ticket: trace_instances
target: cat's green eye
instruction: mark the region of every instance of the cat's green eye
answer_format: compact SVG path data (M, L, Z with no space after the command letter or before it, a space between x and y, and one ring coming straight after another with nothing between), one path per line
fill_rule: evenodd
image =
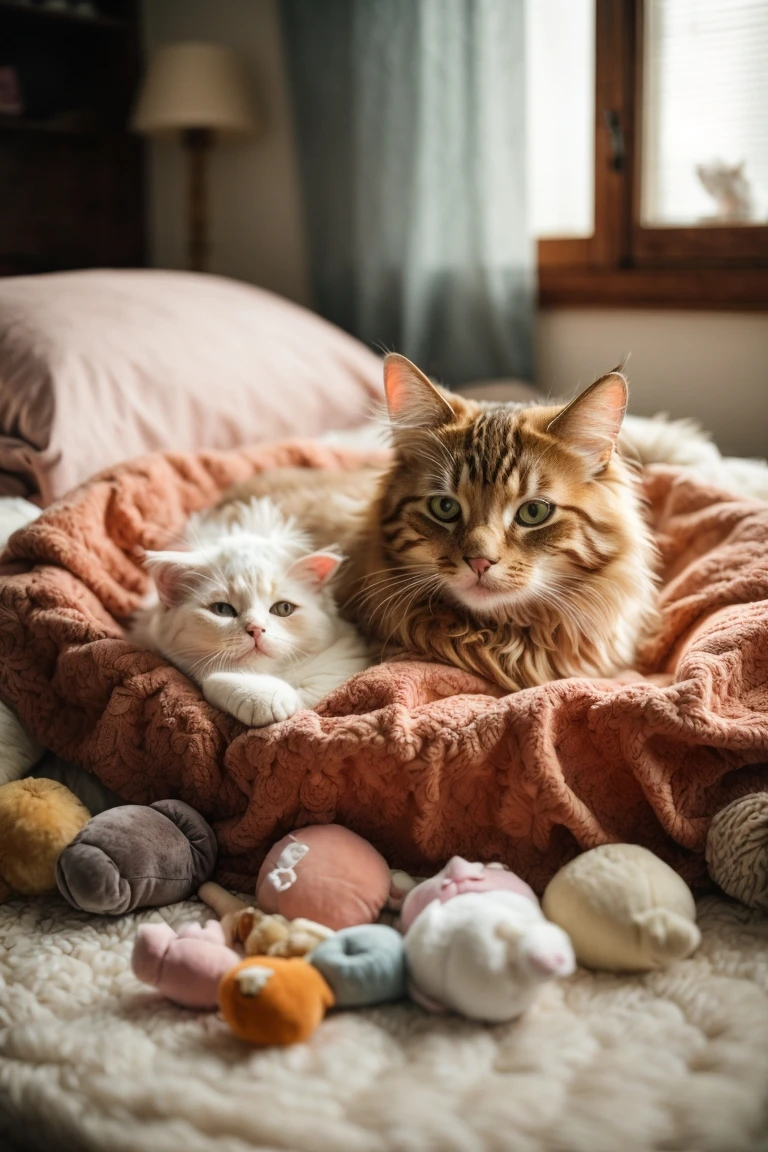
M286 601L280 601L282 602L277 602L271 606L270 613L280 617L287 617L293 614L296 609L296 605Z
M446 523L451 523L457 521L461 515L461 507L458 501L452 497L442 496L432 496L428 502L428 508L431 514L439 521Z
M555 507L545 500L533 500L528 501L521 505L516 514L515 519L517 523L523 526L537 526L545 522L549 517Z
M236 618L238 614L234 606L226 602L214 602L208 606L208 610L213 614L222 617Z

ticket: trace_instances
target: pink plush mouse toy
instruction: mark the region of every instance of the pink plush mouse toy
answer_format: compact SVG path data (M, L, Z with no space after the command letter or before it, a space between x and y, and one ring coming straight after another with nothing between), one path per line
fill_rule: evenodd
M453 856L443 869L434 876L417 884L404 898L401 915L401 927L403 932L407 931L417 915L436 899L443 903L459 895L497 891L509 891L525 897L538 904L535 893L526 882L500 864L471 863L458 856Z
M186 924L176 933L168 924L146 924L139 928L132 955L132 970L139 980L157 989L175 1003L191 1008L212 1009L218 1007L218 990L221 977L242 960L242 956L226 945L219 921L210 920L204 927L197 923Z
M477 1020L500 1022L515 1019L529 1006L543 982L572 973L576 964L571 943L564 931L544 918L535 894L526 883L500 865L473 863L454 856L440 873L413 888L405 898L401 920L411 996L430 1011L453 1011Z

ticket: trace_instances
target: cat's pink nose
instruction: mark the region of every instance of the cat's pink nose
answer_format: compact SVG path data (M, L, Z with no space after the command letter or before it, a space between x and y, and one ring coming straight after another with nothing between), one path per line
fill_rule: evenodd
M497 562L484 557L464 557L465 561L476 575L481 578L486 571Z
M262 635L266 630L265 628L259 625L255 624L250 624L246 626L246 631L255 639Z

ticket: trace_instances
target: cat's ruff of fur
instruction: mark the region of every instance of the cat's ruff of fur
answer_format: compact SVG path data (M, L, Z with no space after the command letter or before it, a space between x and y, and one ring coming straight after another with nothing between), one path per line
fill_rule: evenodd
M116 918L88 916L53 898L36 898L0 905L0 962L2 1029L0 1049L0 1144L34 1152L96 1152L253 1152L255 1148L315 1152L384 1152L395 1147L412 1152L647 1152L660 1147L715 1152L764 1152L768 1099L768 973L764 917L730 901L707 899L698 908L704 943L694 957L648 975L618 977L581 971L548 987L522 1020L492 1028L455 1017L430 1015L408 1003L329 1015L307 1045L260 1050L239 1042L218 1015L179 1008L138 983L129 966L137 925L167 921L174 927L206 918L196 902Z

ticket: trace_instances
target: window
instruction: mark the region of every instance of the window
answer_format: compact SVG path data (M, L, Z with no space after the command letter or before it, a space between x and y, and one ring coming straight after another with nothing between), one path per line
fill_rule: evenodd
M526 0L526 37L528 128L529 153L527 159L529 216L533 234L538 237L590 236L594 227L595 39L595 0Z
M540 300L543 305L607 305L768 309L768 2L756 0L528 0L529 116L532 139L529 160L529 187L539 251Z

